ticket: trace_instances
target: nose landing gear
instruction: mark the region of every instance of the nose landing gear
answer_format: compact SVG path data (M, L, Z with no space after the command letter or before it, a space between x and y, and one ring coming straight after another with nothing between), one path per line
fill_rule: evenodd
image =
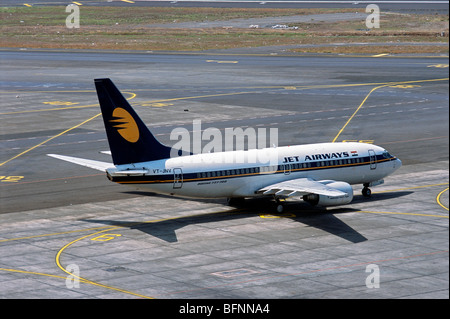
M367 198L370 198L372 193L371 190L368 186L368 184L364 184L364 188L362 190L362 195Z

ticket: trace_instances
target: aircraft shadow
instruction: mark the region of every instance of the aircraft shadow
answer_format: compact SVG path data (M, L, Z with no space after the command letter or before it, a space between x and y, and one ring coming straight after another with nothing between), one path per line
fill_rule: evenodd
M107 220L84 219L81 221L92 223L123 227L134 230L138 230L149 235L156 237L169 243L179 242L175 231L189 225L197 225L205 223L220 222L246 218L267 214L276 215L269 207L271 203L268 201L261 200L256 203L247 202L241 207L227 211L201 214L183 217L170 218L166 220L143 222ZM325 210L314 208L306 204L300 206L296 204L286 204L286 212L279 216L297 221L307 226L319 229L354 243L359 243L368 239L334 215L338 214L351 212L359 210L347 209L343 209Z
M220 212L200 214L191 216L170 218L165 220L142 222L126 221L104 220L82 219L81 221L106 225L117 226L140 231L158 238L170 243L177 242L176 230L194 224L198 224L225 221L242 218L245 218L256 215L253 213L247 212L242 209L231 209L233 210Z
M227 210L220 212L200 214L183 217L169 218L164 220L144 222L86 219L81 221L93 223L123 227L140 231L170 243L178 242L176 230L180 229L189 225L226 221L251 217L258 215L269 214L276 216L274 201L270 198L255 198L253 199L247 199L243 204L232 206L236 209ZM340 208L326 209L314 207L304 202L301 201L297 202L285 202L285 212L279 217L288 218L301 223L309 227L313 227L324 231L353 243L367 242L367 238L339 219L336 215L359 211L358 209L346 208ZM381 200L386 200L406 196L412 193L412 191L374 193L370 199L368 199L359 194L354 197L353 203L361 203L369 201L375 202ZM191 199L197 202L201 201L208 203L225 203L225 200L215 199ZM135 191L127 193L149 196L165 196L152 193Z
M373 202L381 201L386 200L393 199L409 195L415 192L411 191L392 191L394 192L390 192L376 193L374 192L370 198L367 198L361 195L354 195L353 199L352 204L356 203Z

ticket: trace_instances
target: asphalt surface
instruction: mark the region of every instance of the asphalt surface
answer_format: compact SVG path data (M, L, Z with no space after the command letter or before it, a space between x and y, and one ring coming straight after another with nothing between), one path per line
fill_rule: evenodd
M1 50L0 160L0 297L5 298L399 298L448 298L448 113L448 57L283 56L274 54L252 54L117 52L26 50ZM99 112L92 79L109 76L130 101L145 122L163 143L173 145L170 134L175 127L184 127L191 131L193 120L201 120L203 129L214 127L223 131L228 127L278 128L279 146L348 140L368 142L383 146L402 160L403 166L381 186L373 188L374 197L365 201L356 185L354 202L339 208L323 210L291 201L284 215L274 215L264 201L251 201L243 207L229 207L224 200L189 200L155 195L110 183L102 173L48 157L49 153L109 161L109 156L98 152L109 150ZM377 265L380 271L380 288L369 288L368 275L367 265ZM76 266L82 281L79 287L70 287L66 279Z

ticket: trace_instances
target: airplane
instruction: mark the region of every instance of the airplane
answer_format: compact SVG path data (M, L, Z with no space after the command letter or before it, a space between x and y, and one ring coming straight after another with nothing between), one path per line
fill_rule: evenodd
M105 172L108 179L115 183L143 188L154 193L194 198L227 198L230 205L242 202L244 198L271 196L274 200L275 208L278 213L284 212L283 200L290 198L302 200L312 205L324 207L349 204L353 199L353 189L351 185L363 184L362 196L371 197L371 187L384 183L384 178L401 167L402 161L383 148L372 144L348 142L332 143L323 143L244 150L193 154L181 154L176 150L159 142L136 113L111 80L107 78L94 79L113 163L92 160L57 154L46 154L52 157ZM264 158L264 161L254 160Z

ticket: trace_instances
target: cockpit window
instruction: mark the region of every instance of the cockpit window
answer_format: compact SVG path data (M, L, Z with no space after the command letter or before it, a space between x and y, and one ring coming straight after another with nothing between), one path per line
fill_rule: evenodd
M387 159L392 157L387 150L384 150L382 156L383 154L383 157Z

